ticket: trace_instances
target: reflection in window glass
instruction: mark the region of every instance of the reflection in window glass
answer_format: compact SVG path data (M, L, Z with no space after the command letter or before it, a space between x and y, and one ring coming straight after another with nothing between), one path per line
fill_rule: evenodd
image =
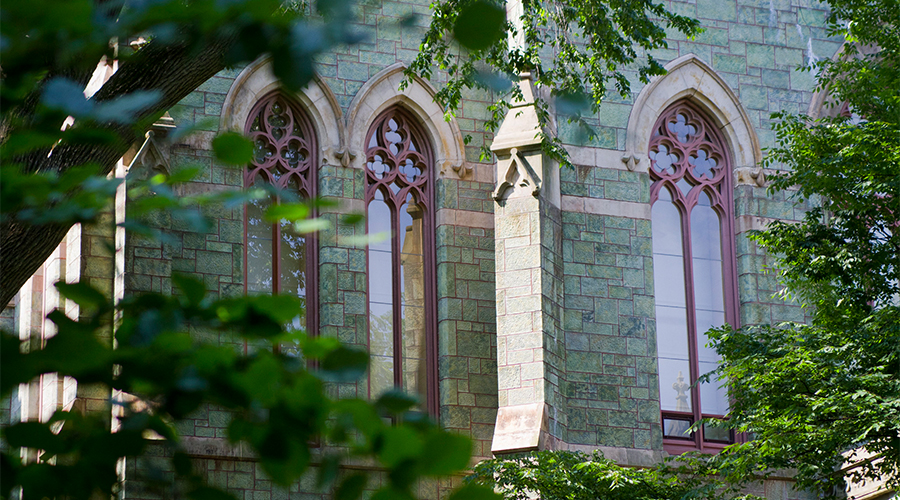
M267 199L251 200L246 206L247 230L247 293L252 294L268 294L273 292L273 251L272 247L273 231L272 224L265 220L264 215L270 204ZM263 182L257 179L257 183Z
M719 356L715 351L707 346L708 340L706 333L710 328L720 327L725 324L724 285L722 274L721 241L719 230L720 224L718 216L712 208L712 203L707 193L702 192L691 213L691 229L696 321L698 336L698 351L699 373L704 374L713 371L718 366ZM728 411L727 392L718 379L700 385L701 399L704 403L703 410L705 414L716 415L725 415Z
M690 364L684 280L684 266L681 219L678 208L673 204L671 194L666 187L660 191L659 198L652 208L651 216L653 245L654 287L656 302L657 345L659 366L660 402L663 410L690 412L692 408L691 394L681 386L686 376L690 381ZM677 426L682 421L672 421Z
M393 292L393 266L391 238L370 243L368 247L369 271L369 334L370 370L369 390L372 397L376 397L385 391L394 387L394 341ZM379 190L368 206L367 229L368 234L376 234L380 233L391 234L391 212Z
M409 115L397 108L391 108L375 119L367 137L366 166L367 234L386 233L392 236L388 239L371 243L368 249L368 269L369 345L372 357L369 378L369 395L373 398L388 389L399 388L418 397L421 410L435 411L437 399L432 396L436 381L430 374L436 361L433 338L434 332L427 314L429 303L433 304L433 287L434 276L428 256L433 254L433 235L427 214L431 188L426 174L431 162L428 145Z
M423 211L409 194L405 207L400 210L400 232L402 237L400 263L401 263L402 339L403 386L410 392L416 393L424 400L426 394L425 307L423 244Z
M245 208L246 226L245 268L246 278L246 290L248 294L292 294L302 299L304 307L286 327L290 330L303 331L316 325L308 325L308 319L314 315L314 287L310 281L315 273L315 251L308 236L296 232L292 223L282 220L275 224L265 219L265 212L273 202L283 201L279 197L309 199L315 196L315 135L307 118L297 106L277 91L264 96L251 110L244 131L253 144L253 158L244 173L244 185L265 188L267 192L278 191L273 197L248 202ZM280 347L299 356L299 347L292 344Z

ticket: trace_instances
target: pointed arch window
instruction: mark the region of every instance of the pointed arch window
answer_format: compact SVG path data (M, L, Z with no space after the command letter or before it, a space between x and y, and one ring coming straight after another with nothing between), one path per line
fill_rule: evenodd
M649 147L652 209L651 213L660 397L664 443L670 451L720 448L735 439L730 431L704 426L692 434L687 428L703 417L724 417L728 412L727 391L718 380L696 385L699 376L714 370L719 361L717 353L706 346L708 329L727 323L736 327L738 306L733 235L733 202L730 160L719 130L700 111L684 100L668 108L656 122Z
M431 145L413 117L402 108L392 107L377 116L366 137L366 177L367 233L371 235L381 234L390 236L370 244L367 250L368 272L368 345L370 353L369 396L374 398L389 389L396 387L417 395L425 405L422 409L434 415L437 411L437 363L435 315L435 290L433 184L433 161Z
M316 197L316 137L311 123L298 104L277 90L265 96L252 108L245 126L245 133L253 143L253 159L244 174L244 188L274 186L278 191L277 199L287 201L310 199ZM273 224L265 219L264 215L272 200L260 199L248 203L245 208L245 287L248 294L265 294L280 293L297 295L306 301L305 315L295 319L292 328L314 332L316 325L316 245L313 235L296 233L288 220Z

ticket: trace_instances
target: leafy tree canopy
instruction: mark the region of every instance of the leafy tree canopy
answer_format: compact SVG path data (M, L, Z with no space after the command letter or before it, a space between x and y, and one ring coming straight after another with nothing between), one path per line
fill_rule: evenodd
M704 461L694 461L694 468L672 466L664 464L651 468L624 467L596 452L589 455L581 452L559 451L540 451L508 457L500 457L482 462L476 467L470 479L472 483L490 486L508 500L525 500L537 497L546 500L680 500L749 499L758 497L737 493L735 489L726 487L711 474Z
M522 99L521 89L514 84L521 73L528 73L539 88L546 89L560 115L578 123L589 136L594 134L581 117L596 112L612 86L622 98L629 98L632 81L648 82L650 77L666 73L663 66L651 53L652 49L667 48L667 27L690 38L701 32L699 21L667 11L663 4L645 0L607 1L542 1L447 0L433 3L434 13L419 54L406 73L430 78L437 68L449 74L449 82L437 93L436 100L452 114L459 110L465 88L480 88L492 91L496 102L489 107L491 116L486 125L488 131L496 131L510 105ZM543 135L544 150L564 164L568 164L568 156L558 138ZM536 98L539 118L547 128L550 124L550 103L539 94ZM486 144L481 157L490 159L490 152Z

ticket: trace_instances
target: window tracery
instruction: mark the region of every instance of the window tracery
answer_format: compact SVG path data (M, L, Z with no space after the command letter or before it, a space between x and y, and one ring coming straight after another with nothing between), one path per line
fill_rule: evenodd
M727 431L703 426L696 432L690 433L687 428L703 417L724 417L728 412L727 391L717 379L700 385L696 383L700 376L715 369L718 362L718 353L706 346L708 329L728 323L737 327L737 300L732 232L733 208L729 159L724 142L709 120L688 102L683 101L668 108L656 122L649 146L651 186L651 212L660 393L664 441L677 449L716 447L716 443L729 443L734 437Z
M375 397L387 390L398 387L419 396L429 412L437 413L437 398L436 333L434 323L434 251L432 195L431 177L434 163L430 145L413 117L400 108L394 107L381 114L372 124L366 139L366 173L367 234L388 234L389 238L372 241L367 250L369 278L368 308L369 324L368 340L370 353L369 395Z
M253 143L253 158L244 173L244 187L274 185L278 190L277 200L310 199L316 197L316 137L311 123L299 106L279 92L273 92L262 98L251 111L245 125L245 133ZM271 203L272 199L258 199L248 203L245 208L245 283L247 294L285 293L294 294L306 302L305 315L295 319L292 328L315 331L317 262L315 241L312 235L295 232L292 223L285 220L272 224L265 219L265 213Z

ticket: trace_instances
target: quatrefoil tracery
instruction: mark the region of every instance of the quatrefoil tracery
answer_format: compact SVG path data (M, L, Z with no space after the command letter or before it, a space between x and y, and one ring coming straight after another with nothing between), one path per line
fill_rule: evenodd
M366 172L371 186L386 193L389 191L400 205L411 191L417 200L425 199L424 192L427 176L427 166L430 160L422 147L423 143L407 117L398 110L385 115L373 126L367 146Z
M694 204L701 191L707 192L717 202L721 200L721 184L727 172L725 150L724 145L711 123L692 107L685 102L671 108L658 119L649 146L649 155L651 162L650 173L653 180L652 194L656 194L665 184L688 209Z
M302 194L308 196L312 193L309 181L309 171L313 164L312 152L314 147L312 140L313 136L311 126L300 112L278 93L274 93L257 104L251 112L251 119L246 130L253 144L253 158L246 174L245 185L251 185L256 177L260 177L278 187L284 188L292 184Z

